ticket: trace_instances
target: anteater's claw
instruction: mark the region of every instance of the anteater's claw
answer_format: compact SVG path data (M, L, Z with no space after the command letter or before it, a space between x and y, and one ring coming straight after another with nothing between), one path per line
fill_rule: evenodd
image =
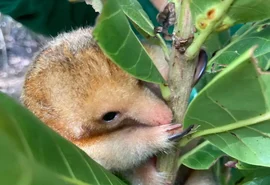
M169 140L172 141L176 141L180 139L189 133L194 127L194 125L192 125L190 126L182 132L180 133L175 134L169 137Z

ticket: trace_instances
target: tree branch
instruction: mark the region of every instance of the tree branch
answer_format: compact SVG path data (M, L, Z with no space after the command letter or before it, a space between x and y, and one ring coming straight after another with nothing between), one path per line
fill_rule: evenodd
M197 59L196 57L190 61L185 54L178 52L180 51L173 46L169 64L170 68L168 84L171 91L171 95L170 99L168 103L172 110L174 114L174 123L182 123L188 104L188 102L192 88L194 73L196 65L196 62L193 62ZM189 4L190 0L183 0L176 3L177 22L174 31L176 38L187 40L193 36L194 25L192 23L192 19ZM168 154L160 155L157 165L159 171L164 172L169 175L166 181L174 183L178 167L177 163L179 158L180 150L176 148L175 150Z

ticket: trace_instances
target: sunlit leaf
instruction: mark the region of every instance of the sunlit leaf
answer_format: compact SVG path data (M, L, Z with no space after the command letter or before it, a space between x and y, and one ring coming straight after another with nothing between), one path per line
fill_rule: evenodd
M270 126L270 73L262 72L258 69L255 60L252 56L253 52L250 50L238 58L214 78L198 95L191 103L186 114L184 122L186 127L193 124L201 125L193 137L202 136L225 153L239 160L249 164L264 166L270 166Z
M118 2L122 10L128 18L142 30L148 34L148 35L152 36L156 35L154 33L154 27L151 21L146 13L143 9L139 2L136 0L118 0Z
M39 184L62 185L100 185L104 184L113 185L113 184L117 185L124 184L120 180L91 159L82 151L77 147L57 134L40 121L31 113L13 100L0 92L0 159L0 184L6 185L21 184L41 185Z
M248 49L255 45L257 46L256 51L255 49L254 56L259 60L259 65L262 69L266 70L269 68L270 62L270 21L264 21L253 24L248 24L239 29L233 36L232 41L225 47L221 50L217 52L215 56L208 62L207 72L216 71L221 69L225 67L219 65L227 65Z
M105 3L101 14L98 19L98 22L93 32L94 36L102 50L117 64L126 71L132 75L142 80L157 83L163 83L164 81L162 77L145 50L142 46L138 39L133 32L126 17L124 12L119 4L117 0L110 0Z
M158 33L157 36L154 32L154 26L146 12L143 9L141 5L137 0L118 0L121 9L128 18L133 25L136 30L150 42L156 44L154 45L159 45L163 48L164 52L168 55L168 50L166 44L162 38ZM141 2L141 3L145 3L146 5L146 2Z

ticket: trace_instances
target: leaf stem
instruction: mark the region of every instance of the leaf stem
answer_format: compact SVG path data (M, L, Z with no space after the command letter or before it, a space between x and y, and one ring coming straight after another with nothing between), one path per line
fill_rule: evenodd
M199 137L204 136L220 133L225 132L232 130L238 129L256 124L270 119L270 112L268 112L259 116L244 120L238 121L239 122L229 124L219 127L208 129L196 132L192 134L188 135L181 140L180 141L178 144L178 146L182 147L184 146L192 140Z
M178 166L179 168L182 164L184 159L200 150L202 148L211 143L207 140L203 142L188 152L181 156L179 160L178 161Z
M207 68L207 72L212 72L210 71L214 61L223 53L234 44L240 40L256 28L261 22L257 22L242 34L238 36L238 38L234 40L227 45L223 48L217 52L217 53L214 57L213 56L209 62L208 60Z
M202 30L200 30L200 34L195 38L193 42L187 49L185 53L185 54L188 59L192 59L196 56L200 49L202 45L208 37L213 31L216 27L217 25L221 23L220 20L225 17L224 16L230 7L234 0L226 0L222 1L217 5L214 7L212 7L212 11L213 9L215 13L215 17L208 22L206 28Z

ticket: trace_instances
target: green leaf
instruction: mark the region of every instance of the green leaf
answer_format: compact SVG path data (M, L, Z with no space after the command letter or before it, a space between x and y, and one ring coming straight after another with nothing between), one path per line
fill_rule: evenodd
M236 165L236 168L240 170L251 170L255 171L256 170L267 169L269 169L264 167L258 166L256 166L244 163L240 161L238 161Z
M269 185L270 179L270 175L266 176L254 177L254 179L252 179L244 183L239 184L242 185Z
M124 184L116 177L92 160L84 152L74 145L60 136L40 121L29 111L24 108L9 97L1 93L0 94L0 159L0 184L6 185L21 184L31 184L35 185L39 184L62 185L101 185L103 184L114 185Z
M205 48L208 56L210 59L211 57L216 51L221 49L223 48L225 44L227 44L230 38L229 30L227 30L225 31L211 34L208 38L204 43L202 47L203 48Z
M230 175L232 176L231 180L233 180L233 179L236 174L235 172L236 172L240 173L238 174L240 175L236 175L242 178L238 179L238 183L237 184L244 184L251 181L255 182L260 179L265 178L265 177L270 175L270 168L263 167L251 165L244 163L240 161L238 161L238 162L236 165L237 169L232 169L235 171ZM235 185L236 183L234 183L231 185Z
M216 71L222 68L218 65L227 65L238 57L254 45L258 46L257 47L253 55L258 59L260 67L265 70L269 69L270 61L270 21L262 21L264 22L259 22L255 24L248 24L239 29L233 36L232 41L225 47L221 50L217 52L215 56L208 62L207 72Z
M117 0L122 10L128 18L142 30L149 35L153 37L154 35L155 37L154 30L154 26L146 13L143 9L139 2L136 0Z
M268 185L270 181L270 169L265 169L263 170L257 170L245 177L248 177L243 180L243 183L238 184L241 185Z
M118 2L122 10L129 19L139 33L151 43L161 46L165 54L165 55L169 57L169 52L166 44L160 34L155 34L154 31L154 26L152 22L147 14L143 9L140 3L136 0L118 0Z
M102 50L106 53L109 58L121 67L121 68L137 78L146 81L160 84L164 82L164 80L149 56L133 32L131 28L123 10L119 4L119 2L115 0L110 0L105 3L101 14L98 19L98 22L94 30L93 34L99 45Z
M208 141L204 141L204 142L194 148L180 158L179 163L183 164L188 167L193 169L200 170L205 170L210 168L224 153L214 146Z
M169 58L169 51L167 46L165 42L160 34L155 34L154 31L154 26L151 21L150 19L139 3L137 1L123 0L120 1L118 1L122 9L125 14L129 19L132 24L133 28L139 33L135 33L141 41L143 38L147 40L149 44L153 45L157 45L161 47L166 57Z
M202 90L217 74L218 73L204 73L202 77L196 85L195 87L198 92Z
M227 16L224 20L223 24L227 24L232 25L240 23L244 23L248 22L261 20L265 19L270 18L270 11L269 13L270 6L270 1L268 0L255 0L257 1L251 0L235 0L233 5L229 10L227 14Z
M230 27L236 24L242 23L246 23L248 22L261 20L265 19L270 18L270 0L235 0L231 6L221 22L219 22L219 29L225 29ZM198 29L200 29L200 23L207 23L212 20L222 7L224 1L216 0L200 1L202 0L190 0L190 5L193 18L196 24Z
M254 58L251 58L253 50L248 50L220 73L203 89L191 103L186 113L184 123L186 127L193 124L200 125L197 132L191 134L187 140L202 136L225 153L237 159L246 163L261 166L270 166L270 126L269 128L270 120L270 73L260 72L255 63ZM181 146L186 141L183 138Z

